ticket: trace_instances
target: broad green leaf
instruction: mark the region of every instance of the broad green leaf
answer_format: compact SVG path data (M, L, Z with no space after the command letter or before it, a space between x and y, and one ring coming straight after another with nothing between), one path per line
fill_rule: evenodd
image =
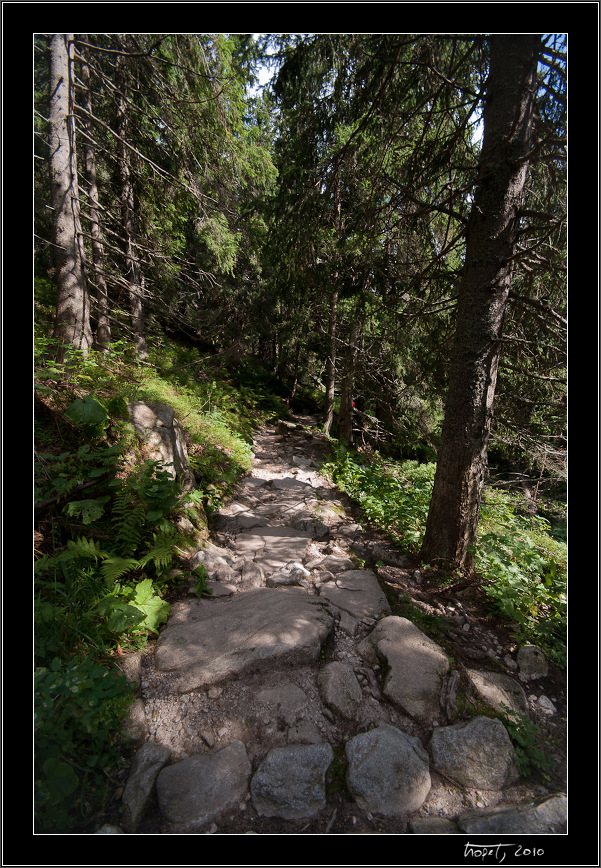
M79 516L84 524L90 524L103 516L104 512L104 505L109 498L104 497L97 499L91 499L72 502L66 505L65 511L70 517Z
M79 784L78 778L72 767L63 761L51 757L45 761L43 768L46 778L46 783L50 793L51 803L57 804L63 801L73 793Z
M82 399L78 399L64 412L70 419L77 424L97 426L103 424L107 419L107 412L105 408L97 399L90 395L86 395Z

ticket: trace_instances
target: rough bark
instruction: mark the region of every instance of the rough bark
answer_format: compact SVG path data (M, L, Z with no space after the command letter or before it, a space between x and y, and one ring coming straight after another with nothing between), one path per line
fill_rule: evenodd
M64 346L69 345L87 353L92 345L88 294L85 279L79 209L79 195L76 162L75 131L72 102L73 87L72 78L73 34L53 34L50 43L50 104L49 108L50 146L50 177L52 204L57 288L57 300L54 336Z
M533 121L534 85L540 36L500 35L491 37L491 57L484 118L484 132L477 185L467 232L465 265L459 290L456 317L456 333L450 370L444 422L433 492L421 554L424 562L445 561L466 570L473 565L472 547L476 537L482 492L487 464L487 448L491 426L504 313L512 277L512 265L519 222L519 208L526 179Z

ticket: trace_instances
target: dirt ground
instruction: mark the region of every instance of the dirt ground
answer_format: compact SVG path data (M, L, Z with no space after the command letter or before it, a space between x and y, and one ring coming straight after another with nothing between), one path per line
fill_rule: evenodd
M374 545L391 549L391 543L381 534L365 527L353 550L363 559L365 568L376 570L394 613L411 618L411 612L421 614L427 623L445 627L433 637L457 663L471 669L489 668L493 654L496 668L515 678L516 672L504 662L515 658L516 645L509 627L500 619L491 616L487 597L474 583L460 582L442 589L434 572L423 572L419 583L412 578L421 565L405 558L400 567L384 566L374 558ZM537 772L503 793L462 789L432 769L432 789L418 815L452 817L471 809L518 803L551 792L566 790L566 729L567 703L565 674L549 662L547 677L523 684L527 697L548 697L556 708L553 716L535 711L540 707L530 701L534 721L539 727L546 752L554 758L554 768L544 777ZM331 767L327 782L328 807L312 818L295 821L261 817L256 812L249 797L235 809L224 812L210 827L197 830L201 834L320 834L408 834L411 830L405 817L375 817L358 807L345 788L343 749L345 732L335 731L332 742L338 761ZM212 732L221 732L225 740L245 735L246 742L253 743L249 698L258 685L235 683L215 692L207 707L197 706L194 713L182 703L175 707L168 676L156 674L152 665L153 643L149 644L142 658L145 701L151 701L153 732L167 733L179 726L174 738L184 755L214 746L203 739L203 719L210 719ZM266 476L284 466L284 441L271 433L263 437L255 453L259 457L252 474ZM177 829L163 820L156 804L151 804L137 833L142 834L195 833L190 829ZM115 787L111 811L104 821L119 824L120 799L127 774L125 768ZM293 679L309 693L319 665L327 661L327 653L313 673L296 673ZM328 444L317 435L307 440L313 456L325 453ZM345 496L340 494L349 524L361 521L356 509ZM471 627L467 633L459 629L449 619L449 612L458 612ZM430 734L408 720L410 732L426 742ZM173 595L171 602L188 597L188 586L182 585ZM282 743L276 724L272 732L273 744ZM259 754L255 756L250 748L250 761L258 764ZM261 742L263 755L271 745Z

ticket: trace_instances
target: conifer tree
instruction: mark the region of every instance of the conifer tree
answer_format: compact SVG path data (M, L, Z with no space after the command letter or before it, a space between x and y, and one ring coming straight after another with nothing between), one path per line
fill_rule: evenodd
M421 557L427 562L442 560L461 568L470 568L473 559L472 548L476 536L487 463L487 450L491 427L504 315L511 284L522 200L532 146L537 64L540 46L540 36L493 36L491 40L491 53L484 119L484 138L479 164L479 175L466 238L466 259L459 291L454 344L440 451Z
M73 59L74 41L73 34L53 34L50 40L50 100L49 113L50 183L53 213L53 240L56 264L57 299L54 335L64 347L69 345L87 353L92 345L89 296L85 279L81 230L75 130L73 110Z

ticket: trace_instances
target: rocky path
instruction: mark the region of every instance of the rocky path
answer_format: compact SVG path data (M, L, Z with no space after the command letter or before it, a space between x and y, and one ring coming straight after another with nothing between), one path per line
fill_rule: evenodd
M429 589L414 565L385 540L359 526L346 499L318 472L328 446L307 418L256 434L252 474L241 481L233 501L213 518L213 537L191 562L205 564L213 593L198 600L190 587L172 604L170 616L156 644L123 664L140 689L128 725L139 742L120 796L120 828L129 833L313 834L416 833L472 834L482 832L563 833L567 819L560 727L566 694L537 648L517 649L490 630L467 599L443 600ZM526 715L548 730L557 765L545 784L518 776L516 754L502 723L486 714L503 703ZM426 635L411 619L393 613L400 595L422 613L445 623L444 646Z

